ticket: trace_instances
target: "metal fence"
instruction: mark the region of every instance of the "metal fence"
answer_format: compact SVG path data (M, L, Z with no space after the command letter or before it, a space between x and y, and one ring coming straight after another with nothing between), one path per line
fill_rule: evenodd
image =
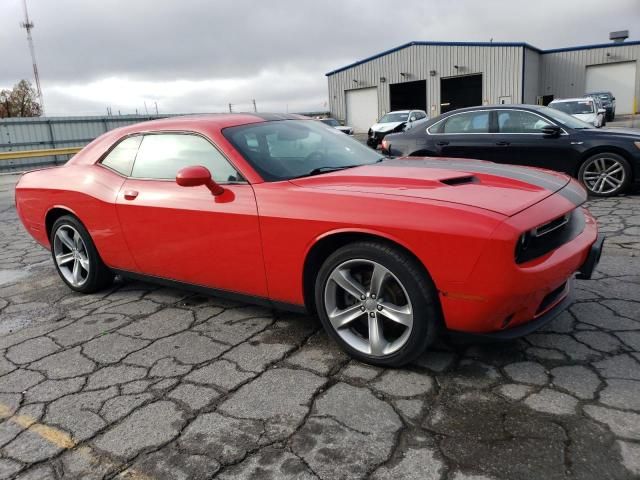
M0 152L77 147L82 147L109 130L143 121L166 117L170 115L123 115L117 116L50 117L14 118L0 119ZM35 158L24 158L7 160L0 162L0 171L13 171L41 165L61 164L67 161L72 155L58 155Z

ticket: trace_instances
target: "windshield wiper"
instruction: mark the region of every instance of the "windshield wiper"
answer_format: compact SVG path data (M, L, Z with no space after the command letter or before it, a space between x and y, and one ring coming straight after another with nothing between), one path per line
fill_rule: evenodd
M361 166L361 164L354 164L356 165L336 166L328 166L318 167L304 174L296 176L290 178L298 178L317 175L319 174L332 172L355 167Z

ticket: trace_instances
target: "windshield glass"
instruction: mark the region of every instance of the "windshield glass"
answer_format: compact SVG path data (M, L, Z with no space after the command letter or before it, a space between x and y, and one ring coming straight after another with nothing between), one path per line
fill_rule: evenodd
M380 154L336 129L325 126L319 122L306 120L286 120L256 123L223 129L223 134L261 176L266 181L279 181L337 169L375 163L381 159Z
M332 127L335 127L340 126L339 122L336 120L332 118L328 118L330 119L321 119L320 121L323 123Z
M582 121L576 118L571 115L555 109L547 107L541 107L538 111L546 115L558 123L564 126L574 129L580 129L595 128L590 124Z
M548 106L561 111L571 115L582 114L589 114L594 113L594 103L589 100L582 101L571 101L552 103Z
M407 121L409 113L407 112L403 112L405 113L389 113L385 115L380 119L378 123L385 123L402 122Z

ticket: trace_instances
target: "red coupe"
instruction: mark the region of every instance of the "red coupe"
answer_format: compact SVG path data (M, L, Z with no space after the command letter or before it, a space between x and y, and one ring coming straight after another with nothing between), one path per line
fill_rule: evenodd
M469 160L428 158L388 159L338 131L319 122L292 115L234 114L178 117L142 123L111 131L93 141L64 166L25 173L15 188L18 213L28 232L51 253L62 280L74 291L93 292L108 285L116 274L317 314L330 335L352 356L375 365L396 366L413 360L443 329L507 339L531 332L553 317L569 303L573 275L589 278L599 258L603 240L591 215L581 205L586 199L585 189L567 176L549 171Z

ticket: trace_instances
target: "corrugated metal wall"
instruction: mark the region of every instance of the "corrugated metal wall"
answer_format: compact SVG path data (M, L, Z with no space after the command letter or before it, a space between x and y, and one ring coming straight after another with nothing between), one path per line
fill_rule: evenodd
M562 98L579 96L585 93L586 73L586 66L612 63L617 62L636 61L636 90L635 97L640 103L640 45L621 45L587 49L552 52L547 52L542 55L540 83L540 95L553 95L557 98Z
M121 116L62 117L54 117L12 118L0 119L0 152L7 151L16 151L84 146L100 135L112 129L147 120L166 117L168 115L125 115ZM26 166L43 165L66 162L71 155L56 156L14 160L0 161L0 171L20 169Z
M541 60L541 54L538 52L525 47L524 52L525 63L524 66L524 87L523 85L524 95L521 101L526 104L536 104L536 100L540 89L539 84L540 80ZM521 102L519 98L515 103Z
M389 110L389 84L410 81L426 79L428 114L434 116L440 113L440 78L478 73L483 73L483 101L489 103L497 103L500 96L510 96L514 102L519 102L522 97L521 85L523 54L523 46L453 46L431 45L412 45L328 76L329 100L332 116L346 121L345 91L357 88L377 86L379 115ZM408 77L402 77L399 72L409 73ZM430 76L431 69L436 72L435 76ZM381 76L386 78L385 82L380 81Z

